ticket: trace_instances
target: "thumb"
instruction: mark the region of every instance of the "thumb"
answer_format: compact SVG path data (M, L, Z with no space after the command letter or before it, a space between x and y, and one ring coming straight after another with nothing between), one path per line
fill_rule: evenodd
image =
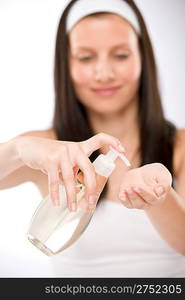
M168 169L165 166L161 165L162 166L158 175L158 178L156 186L154 187L154 191L158 197L160 197L166 194L170 190L172 183L172 176Z
M88 139L86 141L80 142L81 146L82 149L87 156L89 156L96 150L106 145L111 146L117 151L121 153L125 153L126 152L120 141L116 138L110 135L103 133L99 133Z
M168 169L163 165L161 164L157 164L159 165L158 176L158 183L164 186L164 188L168 190L171 187L172 183L172 176Z

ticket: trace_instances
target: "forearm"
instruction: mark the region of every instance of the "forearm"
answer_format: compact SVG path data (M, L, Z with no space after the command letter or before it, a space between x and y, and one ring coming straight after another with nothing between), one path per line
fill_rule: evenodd
M165 240L177 251L185 255L185 199L179 196L175 190L171 188L165 200L159 204L155 206L151 206L150 208L146 210L146 213L150 219L154 226Z
M20 167L24 165L19 156L17 149L17 142L18 138L16 138L9 140L10 141L4 143L0 143L0 180L1 180Z

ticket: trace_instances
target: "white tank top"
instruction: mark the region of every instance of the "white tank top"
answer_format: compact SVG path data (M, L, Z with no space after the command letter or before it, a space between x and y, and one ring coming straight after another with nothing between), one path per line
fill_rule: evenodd
M121 203L106 200L99 203L91 220L87 228L79 239L71 246L59 254L51 258L56 277L146 277L185 277L185 257L174 250L164 241L156 230L143 210L125 208Z

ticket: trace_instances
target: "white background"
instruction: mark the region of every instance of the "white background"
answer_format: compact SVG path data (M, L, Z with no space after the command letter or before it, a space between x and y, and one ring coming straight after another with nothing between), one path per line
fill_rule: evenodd
M47 129L52 122L54 97L53 88L53 62L55 35L58 22L63 7L69 1L63 0L0 0L0 120L0 142L4 142L16 135L29 130ZM184 32L185 24L185 0L137 0L136 2L144 15L153 44L159 69L160 84L166 117L175 123L177 127L181 128L185 127L184 113L185 109L184 93L185 79L185 36ZM0 191L0 277L50 277L55 276L52 270L52 259L41 253L27 241L26 233L31 217L41 198L40 193L30 182L7 190Z

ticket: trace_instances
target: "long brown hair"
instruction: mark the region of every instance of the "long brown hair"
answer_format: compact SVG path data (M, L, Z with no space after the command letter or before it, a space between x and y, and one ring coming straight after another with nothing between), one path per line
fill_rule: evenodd
M142 59L142 70L139 89L138 91L139 97L139 121L141 165L155 162L159 162L166 166L173 176L173 152L174 138L176 130L174 125L165 119L162 107L157 78L157 70L151 43L144 20L139 10L133 0L122 0L129 4L135 13L139 22L141 31L139 38L139 42ZM94 135L93 131L88 120L85 107L79 102L74 92L73 85L70 78L69 71L68 59L69 43L66 31L66 18L71 7L77 0L72 0L67 6L64 11L59 22L56 38L55 61L54 72L55 94L55 109L54 113L53 126L59 140L73 141L77 142L85 140ZM91 161L95 159L100 151L96 151L90 157ZM102 195L105 195L105 189Z

